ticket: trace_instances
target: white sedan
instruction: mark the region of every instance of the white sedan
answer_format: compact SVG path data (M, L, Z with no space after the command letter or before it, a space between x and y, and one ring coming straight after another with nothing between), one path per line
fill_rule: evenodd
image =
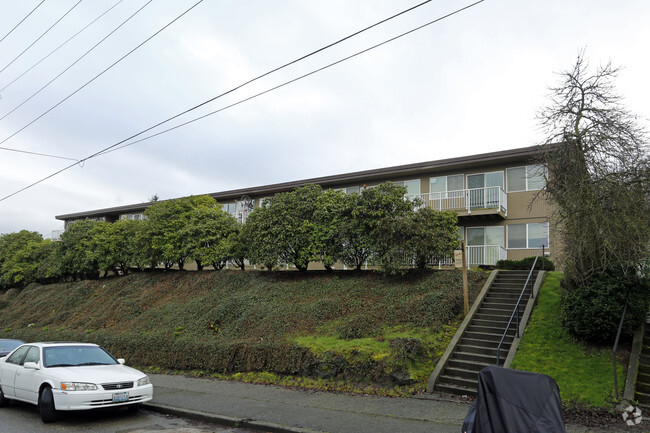
M98 345L85 343L57 343L32 343L22 345L0 360L0 406L6 406L10 400L18 400L38 405L41 417L44 422L51 422L56 420L57 411L93 409L120 406L126 406L130 409L137 409L141 403L151 400L153 396L153 388L148 377L144 373L124 365L124 359L116 359Z

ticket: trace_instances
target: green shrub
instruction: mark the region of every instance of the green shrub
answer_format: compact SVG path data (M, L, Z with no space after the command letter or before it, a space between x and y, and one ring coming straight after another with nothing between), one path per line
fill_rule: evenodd
M607 270L591 278L588 284L576 287L565 288L562 295L561 306L561 318L564 328L572 335L582 340L597 343L612 343L615 339L628 292L630 297L622 332L625 337L631 335L642 322L647 313L650 286L647 279L632 277L625 278L622 273L617 271Z
M496 268L504 270L530 270L535 260L535 257L529 257L519 260L501 260L497 261ZM550 259L546 258L544 260L544 270L549 271L554 271L555 267L554 263ZM535 269L540 271L542 268L542 259L538 257Z

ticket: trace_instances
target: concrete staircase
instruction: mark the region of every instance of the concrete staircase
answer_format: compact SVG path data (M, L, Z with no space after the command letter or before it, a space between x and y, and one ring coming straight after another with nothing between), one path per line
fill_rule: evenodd
M645 324L645 329L642 341L642 346L639 361L634 398L638 403L640 407L644 409L644 413L648 413L650 410L650 314L649 314Z
M428 389L451 394L475 396L477 392L478 372L487 366L496 364L497 348L528 276L529 271L499 271L488 288L484 289L477 300L477 306L473 307L465 321L461 326L449 349L441 359L432 376ZM500 366L504 365L515 336L516 328L513 322L500 351ZM519 308L520 322L529 303L531 289L529 283ZM537 279L537 271L532 278ZM532 300L528 312L532 308Z

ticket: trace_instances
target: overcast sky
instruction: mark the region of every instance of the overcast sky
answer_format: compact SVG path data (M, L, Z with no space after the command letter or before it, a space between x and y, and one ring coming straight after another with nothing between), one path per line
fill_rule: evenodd
M29 229L49 237L52 230L63 228L56 215L148 201L155 194L164 199L521 147L538 144L543 137L534 115L547 101L548 88L558 82L556 72L570 68L583 47L592 67L608 61L623 67L616 84L627 105L647 126L650 115L649 69L650 2L638 0L486 0L476 6L309 77L163 135L87 161L0 202L0 234ZM264 73L417 4L419 0L206 0L88 85L81 87L198 1L185 0L123 0L100 19L16 81L7 85L119 0L84 0L29 49L23 51L79 1L75 0L47 0L0 43L0 139L2 147L72 158L65 160L0 150L0 197L7 196L82 159ZM154 130L159 131L229 105L355 53L473 3L469 0L435 0L402 16L249 85ZM0 40L39 4L41 0L0 0ZM30 100L21 105L146 3L142 10L96 48Z

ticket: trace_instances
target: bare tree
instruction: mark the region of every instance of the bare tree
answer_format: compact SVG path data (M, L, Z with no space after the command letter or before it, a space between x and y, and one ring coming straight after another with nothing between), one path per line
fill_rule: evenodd
M648 257L650 234L650 188L647 132L635 116L623 106L621 97L615 91L614 81L619 71L609 63L591 71L582 51L572 69L560 73L561 80L558 86L550 89L550 104L539 112L538 117L546 136L541 146L542 162L547 165L549 174L545 192L556 206L556 225L564 245L563 260L569 279L576 285L587 283L592 276L607 268L620 267L624 272Z

